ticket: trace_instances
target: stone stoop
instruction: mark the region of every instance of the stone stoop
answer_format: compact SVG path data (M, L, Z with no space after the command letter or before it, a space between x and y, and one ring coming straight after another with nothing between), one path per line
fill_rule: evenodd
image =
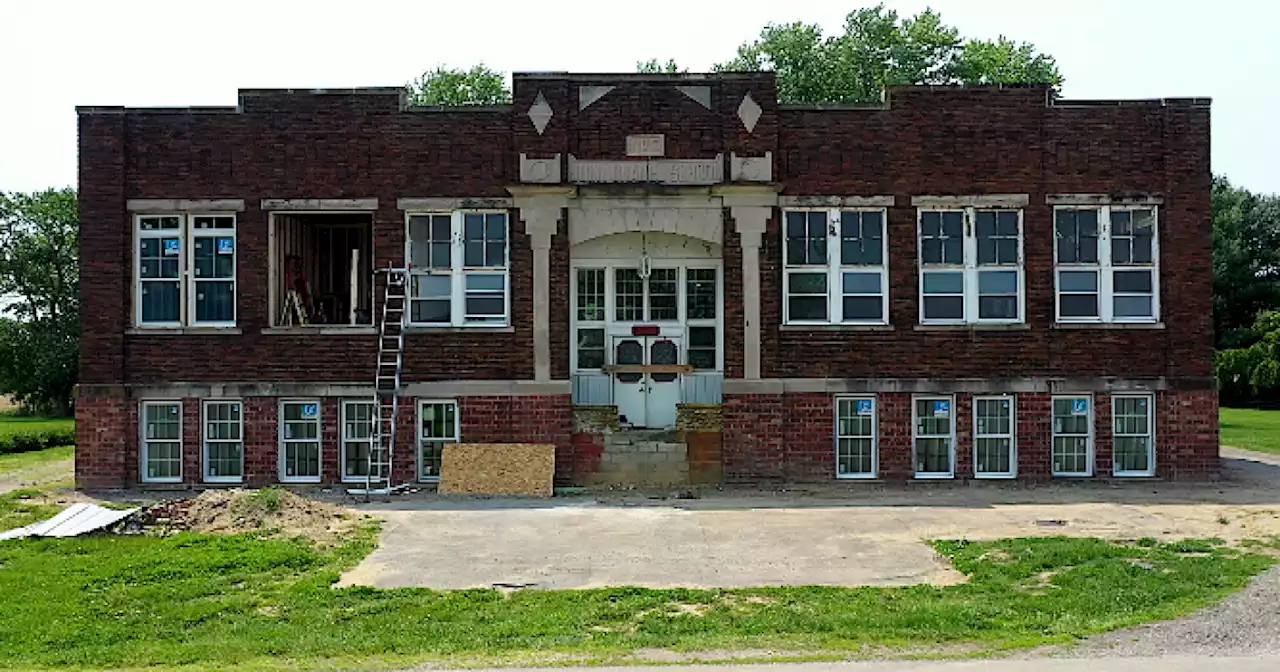
M688 450L686 444L680 440L679 433L672 430L624 430L605 435L599 471L591 475L590 481L592 485L606 485L643 487L684 485L689 482Z

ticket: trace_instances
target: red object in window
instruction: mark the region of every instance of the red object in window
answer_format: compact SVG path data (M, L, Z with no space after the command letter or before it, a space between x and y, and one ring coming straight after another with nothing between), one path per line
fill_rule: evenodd
M660 328L655 325L634 325L631 330L632 335L637 336L658 336L660 333Z

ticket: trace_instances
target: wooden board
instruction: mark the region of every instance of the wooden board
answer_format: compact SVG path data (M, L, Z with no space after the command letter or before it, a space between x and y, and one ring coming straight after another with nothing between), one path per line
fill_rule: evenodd
M555 446L551 444L463 444L444 445L439 493L448 494L501 495L519 495L545 497L552 497L555 462Z

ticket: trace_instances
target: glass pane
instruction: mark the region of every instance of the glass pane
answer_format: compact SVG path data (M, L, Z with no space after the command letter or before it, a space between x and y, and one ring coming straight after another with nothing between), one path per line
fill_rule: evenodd
M450 297L452 289L452 277L445 275L414 275L412 279L413 291L413 296L418 298L437 297Z
M1018 273L1014 271L981 271L978 278L979 294L1018 294Z
M789 300L789 320L827 321L827 300L825 296L792 296Z
M947 211L942 213L942 231L944 235L950 238L959 238L963 237L963 213L959 211Z
M997 215L997 233L1002 236L1011 237L1018 237L1018 213L1015 211L1000 211Z
M924 301L924 319L963 319L963 297L955 296L925 296Z
M827 240L824 236L820 238L810 238L808 248L807 261L811 264L827 264Z
M506 238L506 215L501 213L492 213L485 215L486 229L486 239L490 242L505 242Z
M1130 240L1126 238L1113 238L1111 242L1112 254L1112 263L1117 264L1127 264L1131 262L1130 247Z
M1074 263L1078 262L1077 248L1078 244L1076 215L1078 211L1072 210L1057 210L1055 214L1055 227L1057 242L1057 262L1062 263Z
M921 233L922 237L937 237L941 235L941 212L931 211L921 213Z
M1011 473L1011 441L1006 438L978 438L976 442L976 456L977 462L976 471L980 473L1001 474Z
M997 257L996 262L1002 264L1016 264L1018 260L1017 242L1016 238L998 239L996 251Z
M417 300L411 301L411 321L417 323L451 323L450 299L433 299L431 300Z
M485 257L485 250L483 240L474 241L468 239L464 244L464 266L477 267L484 265Z
M692 327L689 329L690 339L690 347L699 347L703 348L710 347L714 348L716 344L716 332L714 327Z
M604 329L578 329L578 369L598 369L604 365L605 353Z
M1059 299L1059 312L1062 317L1095 317L1099 316L1098 299L1097 294L1060 294Z
M484 215L475 213L465 213L463 224L464 241L469 243L474 241L482 243L485 238L485 228Z
M676 320L678 316L678 300L677 269L652 269L648 279L649 301L649 320Z
M843 292L846 294L879 294L881 291L881 273L843 273Z
M141 289L142 322L176 322L180 320L180 286L178 281L149 281L142 283Z
M977 241L978 257L978 264L992 264L996 263L997 257L997 240L992 238L979 238Z
M860 320L858 321L872 320L879 321L883 319L883 303L881 297L877 296L844 296L843 301L843 319L847 321Z
M644 319L644 286L637 269L615 269L615 319L622 321L639 321Z
M1113 457L1117 471L1147 472L1149 467L1148 437L1118 437L1114 439Z
M605 320L605 308L604 269L577 269L577 314L578 320L589 321Z
M466 312L467 316L471 317L475 316L486 317L502 317L505 313L505 300L502 296L474 295L468 294L465 302Z
M1126 236L1131 235L1131 228L1130 224L1131 220L1129 211L1113 210L1111 213L1112 236Z
M1139 271L1115 271L1113 276L1114 286L1114 291L1118 293L1151 293L1153 289L1152 284L1152 272L1147 270Z
M452 263L451 256L452 247L450 243L444 242L434 242L429 244L428 248L429 252L429 263L425 266L430 268L445 269L451 268Z
M979 239L993 237L996 235L996 213L993 211L978 211L976 214L976 235Z
M1114 298L1113 313L1116 318L1126 317L1153 317L1152 297L1148 296L1116 296Z
M915 442L916 462L916 472L921 473L950 473L950 438L917 438Z
M1005 319L1012 320L1018 318L1018 302L1016 296L984 296L979 296L979 319Z
M883 220L882 213L877 211L860 212L862 224L862 237L866 239L881 240L883 236Z
M489 241L486 245L486 254L485 265L491 267L502 267L506 265L506 250L505 243L500 241Z
M452 237L451 231L452 227L451 215L438 214L440 215L432 215L430 219L430 240L433 242L450 242Z
M934 238L926 238L921 241L921 257L922 263L929 264L939 264L943 262L942 240Z
M615 347L615 363L625 365L643 364L644 352L643 346L638 340L632 339L626 339L617 343Z
M945 239L943 243L943 262L949 264L963 264L963 240L959 237Z
M686 306L688 319L714 319L716 315L716 271L712 269L688 269L686 280Z
M1096 292L1098 288L1098 273L1095 271L1063 271L1059 273L1059 291L1068 292Z
M678 363L678 349L674 342L669 340L658 340L652 342L650 346L650 364L659 365L672 365Z
M873 473L873 460L874 444L871 438L840 438L837 443L837 471L839 475L865 475Z
M496 274L482 274L468 273L465 278L465 286L468 291L496 291L501 292L505 286L505 276Z
M923 275L924 294L962 294L964 290L964 281L963 274L956 272L928 272Z
M234 322L235 318L234 293L234 283L229 281L198 281L196 285L196 322Z
M788 289L791 294L826 294L827 277L825 274L807 273L793 273L788 275Z

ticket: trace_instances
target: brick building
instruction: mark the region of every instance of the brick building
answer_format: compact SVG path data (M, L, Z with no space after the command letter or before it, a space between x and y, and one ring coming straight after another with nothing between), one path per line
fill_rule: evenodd
M444 442L543 442L557 445L557 482L568 484L643 481L730 482L1011 478L1213 477L1218 471L1217 398L1213 380L1208 100L1077 101L1057 99L1046 88L892 88L881 105L779 105L771 74L655 75L516 74L512 105L440 109L406 107L401 89L244 90L235 108L79 108L82 326L76 474L80 486L364 481L383 288L374 269L410 265L410 290L394 481L434 481Z

